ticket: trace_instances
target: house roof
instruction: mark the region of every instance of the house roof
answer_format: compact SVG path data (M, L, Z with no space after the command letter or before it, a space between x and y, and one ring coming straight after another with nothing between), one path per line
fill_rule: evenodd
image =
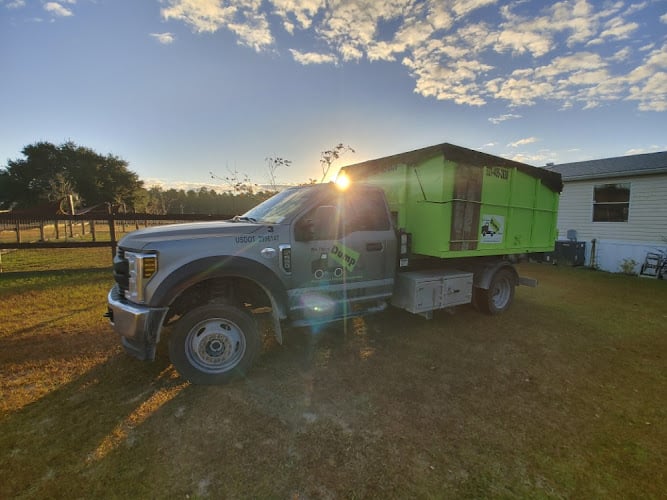
M561 174L563 181L570 181L602 178L627 177L643 175L667 173L667 151L661 152L633 155L552 165L546 166L547 169Z

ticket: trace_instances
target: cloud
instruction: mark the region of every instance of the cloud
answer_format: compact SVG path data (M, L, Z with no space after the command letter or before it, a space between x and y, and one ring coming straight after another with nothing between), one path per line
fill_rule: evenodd
M642 14L648 21L667 23L667 14L651 16L657 2L565 0L548 3L518 1L509 3L487 0L335 0L162 0L161 16L166 20L183 22L198 34L226 30L234 34L239 44L259 52L286 49L295 61L304 65L368 61L387 61L402 64L414 80L414 92L421 96L468 106L482 106L491 101L504 101L511 107L532 106L544 100L559 103L562 108L578 107L588 109L616 101L635 101L639 110L664 111L665 90L663 76L666 70L660 56L665 50L646 28L636 18Z
M500 78L489 81L486 85L486 88L494 98L506 100L513 106L530 106L535 104L537 99L552 95L555 90L553 84L545 81L541 82L537 82L532 78L510 78L506 79Z
M7 3L5 4L6 8L11 9L16 9L20 8L25 7L26 3L25 0L15 0Z
M182 21L189 25L197 32L215 32L233 19L236 11L236 7L224 7L216 0L200 0L196 1L178 0L167 0L168 7L161 9L161 15L166 20L174 19Z
M637 30L639 26L636 22L628 23L619 17L617 17L607 22L604 30L600 34L600 38L614 38L619 40L628 39L631 33Z
M59 3L57 2L48 2L44 4L44 9L48 12L58 17L68 17L73 15L73 12ZM72 3L71 1L67 3Z
M283 21L283 27L289 33L293 33L295 28L303 29L307 29L311 27L315 15L319 10L325 6L324 0L273 0L274 13L278 15Z
M336 56L329 54L321 54L313 52L303 53L299 51L294 49L290 49L294 60L304 65L317 64L323 64L336 63L337 61Z
M237 36L239 44L250 47L258 52L270 46L274 40L270 31L266 13L261 12L261 0L243 0L232 3L227 1L213 0L166 0L167 7L161 9L161 14L164 20L179 20L190 26L197 33L215 32L222 28L226 28Z
M651 51L641 65L632 70L626 77L623 77L621 81L629 85L629 94L627 99L633 101L638 101L638 109L645 111L667 111L667 41L662 47Z
M661 72L652 75L640 84L635 86L631 87L630 91L629 100L635 100L639 101L639 109L643 111L667 111L667 94L664 89L667 89L667 72Z
M527 31L521 31L520 26L515 29L507 29L498 33L497 37L497 41L494 48L497 52L501 53L509 51L516 55L520 55L525 53L529 53L536 57L539 57L547 53L552 49L553 43L550 37L535 32Z
M520 153L516 153L509 155L501 155L507 158L514 161L535 165L545 165L550 162L554 162L554 153L547 151L542 151L534 154Z
M451 9L455 15L461 17L466 15L473 11L490 4L495 4L497 0L456 0L452 2Z
M631 51L628 47L624 47L613 54L610 58L611 61L619 62L623 61L628 60L631 55Z
M174 42L175 41L175 37L172 33L166 32L164 33L151 33L150 36L154 38L161 44L168 45Z
M654 152L659 152L667 150L667 145L661 145L663 146L656 145L652 145L646 148L634 148L627 150L624 154L624 156L635 155Z
M491 117L488 119L492 124L496 125L508 120L518 119L522 117L521 115L515 114L504 114L497 117Z
M507 146L513 148L517 148L517 147L525 145L534 143L539 141L540 140L535 137L527 137L529 138L524 138L508 144Z
M476 81L479 73L490 70L491 66L484 65L475 60L461 60L452 62L447 66L443 66L437 59L421 58L417 57L412 59L405 58L402 63L413 71L412 73L416 80L415 92L426 97L434 97L439 100L451 100L458 104L465 104L475 106L480 106L486 103L485 99L481 97L480 90Z

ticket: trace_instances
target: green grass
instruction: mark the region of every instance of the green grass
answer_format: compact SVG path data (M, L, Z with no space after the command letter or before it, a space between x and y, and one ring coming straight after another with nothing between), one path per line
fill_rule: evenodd
M75 258L68 251L21 251L3 255L4 272L0 281L0 498L267 498L663 498L667 487L667 335L667 282L536 264L521 265L521 273L540 279L538 288L518 288L514 308L500 317L488 317L462 306L453 315L442 311L429 321L395 310L313 333L304 329L289 330L284 347L266 338L264 354L248 379L223 387L195 387L183 382L168 362L165 345L161 345L156 363L141 363L125 355L102 316L110 280L110 249L81 249Z
M4 250L1 257L2 271L14 276L18 273L29 273L43 270L45 274L36 274L32 275L33 280L40 280L47 274L59 272L65 274L83 269L107 269L110 273L112 262L112 253L111 248L61 248L26 250ZM9 284L15 280L8 280Z

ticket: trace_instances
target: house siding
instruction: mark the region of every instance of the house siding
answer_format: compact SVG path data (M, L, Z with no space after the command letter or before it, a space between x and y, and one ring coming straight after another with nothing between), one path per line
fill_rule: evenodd
M575 230L578 240L587 242L587 264L591 265L591 241L596 240L596 252L594 262L597 267L613 272L618 271L620 266L625 259L632 259L639 263L642 263L647 251L653 251L657 248L667 248L664 238L667 238L667 174L592 179L577 181L566 181L561 195L558 220L559 239L567 239L567 230ZM627 183L631 185L628 222L592 222L594 186L607 183Z

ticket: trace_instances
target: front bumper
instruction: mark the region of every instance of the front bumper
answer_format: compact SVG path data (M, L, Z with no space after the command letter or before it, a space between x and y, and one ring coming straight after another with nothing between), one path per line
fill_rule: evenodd
M110 291L108 295L108 311L107 315L114 330L121 338L121 343L127 352L141 360L155 360L156 346L159 340L161 330L168 308L153 308L127 302L122 296L120 289L117 284Z

